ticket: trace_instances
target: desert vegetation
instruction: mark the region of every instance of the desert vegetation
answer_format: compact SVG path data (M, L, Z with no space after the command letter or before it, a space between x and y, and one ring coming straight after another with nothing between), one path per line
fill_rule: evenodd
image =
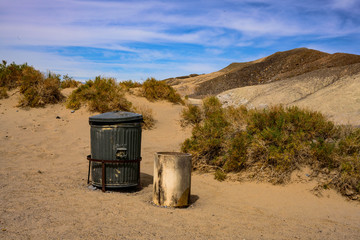
M119 83L122 88L127 91L128 91L133 88L138 88L142 86L142 84L138 82L130 80L125 80L127 81L122 81Z
M98 112L102 113L112 111L130 111L132 104L125 98L124 94L124 90L116 82L114 78L105 78L100 76L96 76L95 80L89 80L84 84L80 86L75 90L72 93L68 98L66 106L71 109L77 110L83 105L87 105L89 111L94 112Z
M85 84L81 85L71 93L67 100L66 107L72 109L77 110L83 105L87 105L89 111L94 112L99 112L101 113L113 111L129 111L136 112L143 115L143 129L151 129L154 127L155 123L152 110L149 108L144 106L134 107L130 101L125 98L125 93L127 89L124 88L124 82L117 84L114 78L106 78L99 76L92 80L88 80ZM136 84L132 82L127 81L125 84L134 86Z
M211 97L203 100L202 107L188 105L182 112L182 126L193 125L192 136L182 144L182 151L193 154L193 167L202 171L214 170L216 179L224 180L227 174L232 173L244 174L248 177L264 181L269 181L275 184L288 182L293 171L304 166L310 166L313 172L311 176L315 177L320 174L325 174L327 178L326 182L321 184L324 188L333 187L345 195L354 199L358 199L360 194L360 129L353 128L348 126L337 126L325 118L321 113L298 108L277 106L262 110L250 109L243 107L233 107L223 108L217 97Z
M74 88L78 87L81 83L82 82L77 81L73 78L69 76L67 74L63 76L63 80L61 82L60 87L63 89L70 88Z
M49 72L45 74L40 72L33 67L26 64L18 65L14 63L7 65L7 63L4 59L0 67L0 76L1 98L8 97L7 90L11 90L18 87L21 95L18 106L23 107L41 107L47 104L52 104L56 103L61 102L64 98L60 91L60 75Z
M92 112L127 111L135 111L143 115L144 120L143 125L143 129L150 129L154 127L155 123L152 110L146 106L134 107L125 97L125 92L132 88L138 88L142 86L141 84L130 80L118 83L112 78L106 78L99 76L94 79L82 84L66 74L61 79L61 75L50 72L43 73L33 67L26 64L19 65L14 63L8 64L4 59L0 65L0 99L9 98L8 90L18 89L20 96L18 107L42 107L48 104L53 104L65 101L65 97L61 92L62 89L69 88L76 88L70 95L66 101L66 108L77 110L82 106L87 106L88 110Z
M142 128L148 130L153 129L154 127L156 122L154 116L153 112L151 108L146 106L136 106L138 107L133 107L132 111L141 114L143 117L143 121Z
M181 104L185 104L184 103L181 97L178 93L177 94L174 88L173 88L164 81L159 81L154 78L148 78L142 85L142 95L147 99L150 101L165 100L177 104L177 103Z

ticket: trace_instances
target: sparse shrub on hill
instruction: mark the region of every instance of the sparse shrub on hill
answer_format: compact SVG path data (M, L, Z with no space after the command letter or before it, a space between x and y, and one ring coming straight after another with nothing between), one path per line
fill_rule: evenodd
M252 173L249 175L260 180L267 180L273 183L283 183L289 181L292 172L302 166L308 165L313 169L314 173L327 172L331 171L336 174L329 175L328 185L336 188L343 194L355 199L360 196L360 131L335 125L318 112L310 111L294 107L285 108L281 106L277 106L262 110L247 109L243 107L235 108L222 108L220 102L214 97L203 100L203 106L199 113L189 106L182 112L183 122L190 122L194 125L191 138L185 140L182 146L182 151L193 154L193 165L194 169L207 170L212 169L216 170L216 178L222 180L228 172ZM199 119L195 123L192 119Z
M166 82L162 81L157 81L156 79L152 78L148 78L142 85L142 95L150 101L162 100L166 100L171 102L173 103L177 103L184 104L183 100L182 100L180 95L169 85Z
M126 80L128 81L123 81L118 84L123 88L123 89L127 91L132 88L137 88L142 86L142 84L141 83L130 80Z
M92 80L87 81L84 85L79 86L77 89L72 92L67 101L67 107L71 109L79 109L82 104L87 104L90 111L95 112L100 112L102 113L112 111L130 111L132 105L124 96L124 92L121 87L117 84L113 78L104 78L100 76L97 76L94 81Z
M22 77L20 81L20 88L21 98L19 102L19 106L24 107L39 107L44 106L47 104L54 104L59 102L63 100L64 98L60 91L60 75L49 72L45 75L40 72L32 67L27 66L23 69L22 73Z
M69 88L75 88L79 86L79 84L82 84L78 81L77 81L71 77L70 78L67 74L63 76L63 80L61 82L60 86L62 89Z

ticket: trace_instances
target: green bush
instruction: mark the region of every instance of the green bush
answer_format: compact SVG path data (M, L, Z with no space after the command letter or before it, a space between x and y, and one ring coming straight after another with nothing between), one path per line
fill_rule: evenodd
M63 76L63 80L61 81L60 86L62 89L69 88L75 88L79 86L79 84L82 84L78 81L77 81L71 77L70 78L67 74Z
M194 169L206 170L213 169L217 171L217 180L229 172L238 172L250 170L257 179L266 179L273 183L283 183L289 181L292 172L302 166L308 165L316 172L337 172L329 181L331 185L345 195L355 198L360 195L360 130L341 126L336 126L319 113L294 107L285 108L281 106L277 106L262 110L249 110L243 107L236 108L232 107L223 108L216 97L204 99L202 108L196 109L189 105L182 113L182 121L193 125L192 136L182 144L182 151L193 154L193 165Z
M169 85L166 82L162 81L157 81L156 79L152 78L148 78L142 85L142 95L150 101L165 100L166 100L173 103L177 103L184 104L183 100L182 100L180 95Z
M132 104L124 97L124 93L121 87L117 84L113 78L104 78L100 76L97 76L94 81L90 80L85 83L72 92L67 101L67 107L71 109L79 109L82 104L87 104L89 111L102 113L112 111L129 111Z
M195 105L188 104L187 103L186 108L183 109L181 113L181 126L184 127L188 126L189 125L194 126L200 123L201 122L203 117L201 111L200 107L199 107Z
M203 103L203 109L201 115L204 115L203 120L195 125L192 131L192 137L186 140L182 146L182 151L186 152L190 152L193 156L194 162L194 168L201 168L210 164L214 164L223 153L223 144L226 138L225 134L227 128L229 124L224 117L223 110L220 103L216 97L212 97L208 99L205 99ZM188 104L189 110L191 108Z

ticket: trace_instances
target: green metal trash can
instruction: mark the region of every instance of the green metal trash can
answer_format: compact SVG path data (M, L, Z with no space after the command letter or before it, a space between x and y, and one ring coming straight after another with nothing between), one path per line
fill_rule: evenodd
M139 185L140 181L141 142L141 133L142 135L141 123L143 119L142 115L136 113L116 111L118 112L109 112L89 117L91 141L91 155L88 156L89 164L88 183L91 171L91 184L97 187L102 187L103 191L107 188L114 188L131 187Z

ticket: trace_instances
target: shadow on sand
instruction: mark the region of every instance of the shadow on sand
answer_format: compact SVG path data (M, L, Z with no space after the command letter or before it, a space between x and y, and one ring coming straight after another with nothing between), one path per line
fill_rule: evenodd
M112 188L106 188L106 192L129 193L135 193L140 191L147 187L148 187L153 184L153 176L145 173L140 172L140 185L138 186L132 187ZM191 195L190 198L189 202L189 206L192 206L199 198L199 196L197 195ZM88 184L88 188L92 190L97 190L101 191L101 188L97 187L95 187L90 184L89 186Z

